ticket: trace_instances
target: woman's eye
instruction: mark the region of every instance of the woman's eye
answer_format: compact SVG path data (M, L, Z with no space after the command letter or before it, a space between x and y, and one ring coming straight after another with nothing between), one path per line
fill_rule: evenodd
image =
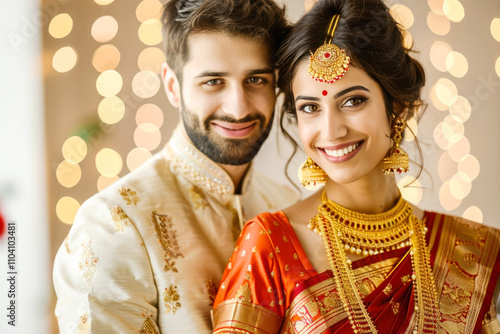
M346 107L353 107L358 105L364 103L367 99L363 97L355 97L348 99L344 104L343 106Z
M299 108L299 109L301 112L308 113L313 113L318 111L319 109L320 108L316 105L304 105Z

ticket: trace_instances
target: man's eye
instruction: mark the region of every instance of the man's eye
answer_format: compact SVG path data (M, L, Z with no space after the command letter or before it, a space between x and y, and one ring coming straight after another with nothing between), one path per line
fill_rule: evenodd
M222 83L223 82L219 79L212 79L210 80L205 82L204 84L211 85L217 85Z
M248 80L249 83L255 84L259 84L264 82L264 79L260 77L250 77Z

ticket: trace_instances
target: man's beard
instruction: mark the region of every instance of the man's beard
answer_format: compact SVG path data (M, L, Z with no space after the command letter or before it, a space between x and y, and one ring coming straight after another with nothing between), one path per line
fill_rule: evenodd
M196 147L205 155L216 163L230 165L243 165L249 163L255 156L266 139L270 131L272 124L272 115L269 121L266 127L266 119L262 114L248 115L244 119L237 120L229 116L219 117L212 115L205 120L202 129L197 115L189 111L183 106L181 110L181 116L188 136ZM257 121L259 127L258 132L253 134L249 137L242 139L235 139L225 138L210 129L210 121L217 120L232 123L243 123Z

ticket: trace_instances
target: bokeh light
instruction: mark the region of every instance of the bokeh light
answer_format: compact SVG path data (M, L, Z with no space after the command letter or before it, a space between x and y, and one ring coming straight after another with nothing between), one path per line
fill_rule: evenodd
M427 24L430 30L435 34L440 36L444 36L450 32L451 26L450 22L446 16L437 14L433 11L430 11L427 17Z
M410 142L414 140L416 135L417 137L418 135L418 126L417 122L415 118L412 118L405 123L407 123L405 128L404 135L405 141Z
M156 125L149 123L144 123L137 127L134 133L134 142L137 147L143 148L149 151L156 149L159 145L161 141L161 133Z
M149 98L157 94L161 86L161 82L158 75L150 71L139 71L134 77L132 81L132 89L137 96L143 98Z
M75 199L71 197L63 197L56 203L56 214L59 220L64 223L69 225L73 224L75 217L80 206L79 202Z
M441 122L436 125L433 135L434 140L438 147L442 149L443 150L447 150L451 147L453 143L451 143L449 139L445 136L443 129L443 122Z
M138 66L141 71L150 71L156 74L160 73L162 65L166 60L165 54L160 48L154 47L148 47L141 52L138 58Z
M472 110L472 108L469 101L464 97L460 95L458 95L455 102L449 107L449 111L451 116L457 121L463 123L464 123L470 118Z
M403 44L406 49L411 49L413 45L413 37L409 31L408 30L404 30L402 31L403 37Z
M443 131L443 133L448 140L453 144L459 142L463 137L465 132L465 128L463 123L459 122L454 118L450 115L449 115L444 118L444 119L442 123Z
M58 72L62 73L67 72L73 69L77 62L78 58L76 51L70 46L66 46L59 49L54 55L52 61L52 65L54 69Z
M137 7L136 12L136 16L139 22L143 22L149 19L160 19L161 17L162 8L162 4L160 1L156 0L143 0Z
M66 13L62 13L55 16L50 22L48 30L50 35L54 38L58 39L66 37L72 31L73 25L73 21L70 15Z
M483 214L481 210L476 206L471 206L465 210L462 216L463 218L480 223L483 223Z
M465 14L465 11L463 5L457 0L444 0L443 5L443 12L446 17L451 21L457 23L461 22L464 18Z
M163 124L164 120L163 112L157 105L149 103L150 104L145 104L140 107L137 111L136 116L136 124L139 126L145 123L149 123L154 124L157 128L161 128Z
M497 74L498 77L500 77L500 57L498 58L497 59L495 63L495 70Z
M82 172L80 166L77 164L72 164L65 160L59 164L56 170L56 177L59 183L66 188L70 188L75 186L81 180Z
M397 21L403 27L408 30L414 23L414 15L411 9L406 6L402 4L394 4L394 5L390 7L390 13L396 22Z
M113 96L119 93L123 86L123 80L121 76L117 71L113 70L109 70L101 73L97 79L96 84L96 88L100 95L104 97L108 97Z
M120 179L118 176L108 177L101 175L98 179L97 183L97 187L98 191L102 191L103 190L114 183Z
M428 0L428 4L430 9L434 12L439 15L444 15L443 8L443 6L444 0Z
M437 96L437 92L436 88L437 88L436 84L431 87L429 93L430 95L430 99L432 103L435 108L441 111L447 111L449 107L441 102L438 98Z
M125 105L123 101L119 97L115 96L110 96L112 97L107 97L102 100L99 104L98 109L98 114L100 118L104 123L109 124L115 124L121 120L125 114Z
M113 0L94 0L96 4L101 5L107 5L112 3L113 2L115 1Z
M138 168L148 160L152 157L152 156L151 152L143 148L133 148L135 149L131 150L127 156L127 161L126 159L127 166L130 171L136 170Z
M476 157L470 154L467 154L458 164L458 171L461 172L461 177L465 180L471 182L475 179L476 179L480 172L480 164Z
M416 205L417 205L421 202L423 193L421 184L419 180L415 180L413 176L403 176L398 182L398 186L403 197L408 201Z
M163 39L162 34L162 26L160 20L156 19L150 19L143 22L140 26L138 31L139 39L146 45L153 46L161 43Z
M91 30L91 35L97 42L104 43L108 42L113 39L116 35L118 31L118 23L114 17L107 15L108 16L103 16L97 19L93 24Z
M65 141L62 146L62 154L65 160L73 164L78 164L86 157L88 150L86 142L79 136L72 136Z
M450 190L454 197L461 200L468 196L471 190L472 186L471 187L471 182L464 180L463 175L464 174L460 172L456 174L450 179L449 187L450 185Z
M490 26L490 31L493 37L496 41L500 42L500 18L494 18L491 23Z
M463 200L459 199L458 199L454 196L450 187L450 181L446 181L441 187L439 193L439 200L442 207L446 210L450 211L454 210L459 207Z
M467 74L468 70L468 62L465 56L462 54L458 52L453 51L448 54L448 55L446 59L446 66L450 74L454 76L454 77L461 78L465 76Z
M107 70L114 70L118 66L121 57L120 52L114 45L110 44L106 44L99 47L94 53L92 59L92 64L98 72L103 72Z
M456 101L458 94L458 90L454 82L449 79L445 78L440 78L436 83L436 95L439 101L443 104L449 107Z
M468 139L464 136L458 142L453 144L449 149L448 152L451 158L457 163L470 153L470 143Z
M438 171L440 178L442 182L445 182L449 180L458 172L457 168L457 164L447 152L443 152L439 160L438 165Z
M123 162L121 157L119 153L112 149L108 148L103 148L105 149L100 150L96 155L95 161L96 167L100 174L106 177L113 177L118 175L121 171L123 166Z
M447 55L453 51L451 47L446 43L442 41L435 41L432 45L430 51L430 59L433 66L438 70L442 72L447 72L448 70L446 64Z

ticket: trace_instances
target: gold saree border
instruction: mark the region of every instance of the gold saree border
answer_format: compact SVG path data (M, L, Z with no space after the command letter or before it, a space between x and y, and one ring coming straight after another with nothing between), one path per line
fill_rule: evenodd
M315 310L320 309L318 297L323 295L330 294L337 288L333 278L330 277L322 281L308 287L296 295L287 311L285 319L283 323L282 333L289 333L286 331L289 326L293 326L291 318L299 313L304 315L318 312ZM337 323L347 318L347 314L344 310L344 306L340 303L337 305L322 305L323 308L327 306L322 312L322 316L314 320L312 318L304 322L303 326L299 331L295 328L289 332L302 334L311 333L318 333L318 330L326 330ZM392 271L400 260L397 258L390 258L369 265L357 268L353 270L356 280L360 280L376 272L385 271L387 267L392 268L388 271Z
M469 307L463 329L463 333L472 333L476 325L478 318L487 290L488 284L498 252L500 248L500 244L495 241L498 240L498 231L490 229L485 226L487 238L482 251L482 255L478 266L479 270L474 281L474 290L470 299ZM453 280L452 276L457 275L450 267L449 259L452 259L455 251L458 233L461 226L472 224L466 220L451 216L436 214L436 221L443 219L439 224L434 224L434 229L438 229L442 226L438 244L438 248L433 269L438 295L441 296L445 283Z
M217 326L212 333L252 333L259 334L278 333L282 325L283 319L275 313L262 306L241 300L230 299L220 303L214 310L213 315L213 319Z

